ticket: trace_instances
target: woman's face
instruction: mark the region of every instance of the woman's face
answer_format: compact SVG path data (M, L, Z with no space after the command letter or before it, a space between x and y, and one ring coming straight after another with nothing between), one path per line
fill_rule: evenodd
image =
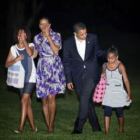
M43 33L44 29L45 31L45 28L50 28L51 25L47 19L41 19L39 25L39 27Z

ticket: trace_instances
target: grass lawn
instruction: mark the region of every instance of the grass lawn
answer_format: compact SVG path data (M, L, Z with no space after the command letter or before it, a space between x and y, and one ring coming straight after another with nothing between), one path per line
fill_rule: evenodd
M115 112L113 112L111 120L110 130L110 134L105 136L104 132L103 111L103 110L102 106L98 105L95 107L99 120L101 126L103 131L101 132L92 132L91 127L88 122L88 120L85 124L84 129L82 134L78 135L71 135L70 133L72 132L75 119L77 115L78 107L78 101L75 92L69 93L71 92L68 92L64 95L58 95L56 100L57 104L57 109L55 121L55 133L53 134L48 134L47 131L42 112L41 103L36 97L35 92L34 93L32 97L32 105L34 114L35 122L36 125L38 129L38 132L31 132L30 130L30 126L28 120L26 120L24 131L22 134L16 134L15 135L14 130L18 128L20 116L20 100L18 95L18 91L13 88L7 88L6 84L5 83L5 76L2 76L1 81L2 79L2 82L0 90L0 140L134 140L139 140L140 138L140 133L139 135L140 129L140 112L138 111L140 107L139 99L140 99L139 89L138 78L134 78L130 77L131 83L132 95L132 99L133 101L131 107L127 108L124 110L125 118L125 133L122 135L118 134L118 124L117 119L115 115Z
M127 63L125 63L127 68L129 79L130 79L132 96L132 103L130 107L124 109L125 123L125 133L121 135L118 132L118 122L114 111L111 118L110 133L111 134L105 135L104 132L103 109L101 105L95 105L96 112L103 132L92 132L91 126L90 126L88 121L85 123L83 133L79 135L71 135L77 114L78 108L78 100L75 92L69 92L67 91L65 95L58 95L56 99L57 105L57 110L55 120L55 132L52 134L48 134L42 112L41 102L36 97L35 91L32 97L32 104L35 121L35 123L38 129L38 132L30 132L30 125L27 119L24 128L24 132L20 134L14 134L14 130L18 129L20 116L20 100L19 96L18 91L13 88L7 88L5 81L6 77L4 73L4 64L1 64L0 71L1 76L0 77L0 140L140 140L140 110L140 95L140 79L139 81L140 73L138 76L140 65L136 61L132 61L131 56L127 56L127 52L124 59L128 59ZM128 45L132 45L128 41ZM132 57L136 60L136 57Z

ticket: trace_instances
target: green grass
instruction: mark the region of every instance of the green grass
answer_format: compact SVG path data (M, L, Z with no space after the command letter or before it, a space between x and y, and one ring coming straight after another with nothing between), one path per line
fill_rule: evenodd
M77 97L75 92L68 92L64 95L58 95L56 99L57 105L57 110L55 120L55 133L53 134L48 134L47 131L42 112L41 103L36 97L35 91L32 97L32 105L34 114L35 122L36 125L38 129L38 132L31 132L30 130L30 126L28 120L26 120L24 131L24 132L20 134L16 134L15 135L14 130L18 128L20 116L20 101L18 93L18 91L13 88L7 88L6 84L5 83L5 77L3 74L2 78L2 82L0 90L0 139L3 140L134 140L139 140L140 138L140 133L139 135L140 129L140 114L139 110L140 106L139 101L140 97L139 90L138 78L136 78L130 77L132 94L132 104L129 108L125 108L124 112L125 116L125 133L122 135L118 134L118 124L115 112L113 112L111 120L110 130L110 134L105 136L104 132L103 111L103 110L102 106L97 106L95 107L99 120L101 126L103 131L101 132L92 132L91 126L89 125L88 121L85 123L83 133L79 135L71 135L70 133L72 132L75 119L77 115L78 107L78 102Z

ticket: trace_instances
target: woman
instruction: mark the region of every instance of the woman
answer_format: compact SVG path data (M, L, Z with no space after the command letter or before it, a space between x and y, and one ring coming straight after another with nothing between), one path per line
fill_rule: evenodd
M61 39L60 34L55 32L50 28L51 26L50 20L48 18L44 17L45 18L41 18L39 22L39 27L41 31L41 33L40 33L34 37L34 41L35 47L34 57L36 57L39 52L39 58L37 66L37 79L36 83L37 95L38 98L41 98L42 102L42 104L43 112L46 124L48 128L48 132L50 133L54 132L54 120L56 108L56 104L55 100L56 94L65 93L65 89L66 85L65 79L63 66L60 58L58 54L58 53L61 48Z
M24 127L24 122L25 124L26 117L28 117L31 127L32 132L33 131L37 131L37 129L34 122L33 113L31 105L31 97L30 99L31 93L32 93L35 86L36 79L35 77L36 71L34 63L32 56L34 48L34 44L33 43L29 43L30 41L31 34L29 30L27 29L21 28L23 29L19 29L16 31L14 36L16 44L11 47L10 51L5 64L6 68L10 67L11 66L18 61L21 61L21 63L25 71L24 87L20 89L21 101L21 113L20 124L18 130L15 130L15 133L19 133L23 131ZM15 48L17 50L20 55L18 56L16 56Z

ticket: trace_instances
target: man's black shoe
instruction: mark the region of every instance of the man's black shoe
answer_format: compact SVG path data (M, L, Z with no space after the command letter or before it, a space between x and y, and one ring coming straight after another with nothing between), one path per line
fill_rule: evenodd
M76 130L71 133L72 134L81 134L83 132L77 131Z
M93 129L93 133L94 132L102 131L100 127L99 129L95 129L97 130Z

